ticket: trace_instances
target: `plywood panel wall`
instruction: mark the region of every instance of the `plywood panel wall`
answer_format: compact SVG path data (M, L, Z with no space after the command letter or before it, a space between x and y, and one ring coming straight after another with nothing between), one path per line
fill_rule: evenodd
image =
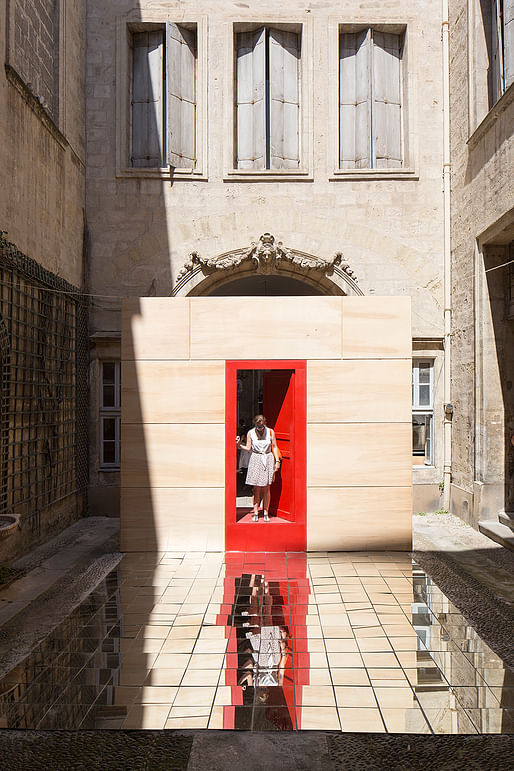
M411 545L411 342L409 298L355 297L289 297L279 298L143 298L124 301L122 328L122 479L121 525L123 550L219 550L224 548L225 426L225 361L232 359L299 359L307 361L307 509L308 549L408 549Z

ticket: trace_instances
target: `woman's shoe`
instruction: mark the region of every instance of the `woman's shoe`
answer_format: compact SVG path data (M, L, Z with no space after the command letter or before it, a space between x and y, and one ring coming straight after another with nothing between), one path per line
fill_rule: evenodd
M269 522L270 520L269 516L267 512L265 512L264 515L264 520L265 522Z
M257 522L258 520L258 514L255 514L255 512L252 516L252 521Z

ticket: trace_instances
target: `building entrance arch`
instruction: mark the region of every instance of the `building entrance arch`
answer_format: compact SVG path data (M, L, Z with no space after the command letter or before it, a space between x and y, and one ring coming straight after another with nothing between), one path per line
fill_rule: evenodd
M170 295L174 297L187 296L239 296L280 295L284 296L319 295L360 296L364 294L358 285L358 280L340 251L328 258L320 257L293 249L288 248L269 233L263 233L257 242L252 242L250 246L222 253L212 257L203 257L197 252L192 252L188 260L180 271Z

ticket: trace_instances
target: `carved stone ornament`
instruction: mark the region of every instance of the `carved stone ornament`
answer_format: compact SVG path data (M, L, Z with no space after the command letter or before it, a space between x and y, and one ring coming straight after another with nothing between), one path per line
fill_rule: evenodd
M259 274L267 275L280 271L281 267L295 266L301 270L318 272L328 276L332 275L337 265L357 284L357 279L340 251L336 252L330 259L321 258L302 252L284 247L282 242L276 242L274 236L269 233L263 233L257 242L252 242L249 248L239 249L224 253L212 258L203 258L196 252L191 253L189 259L177 275L176 284L180 282L198 266L206 276L219 271L232 272L243 266L247 267Z

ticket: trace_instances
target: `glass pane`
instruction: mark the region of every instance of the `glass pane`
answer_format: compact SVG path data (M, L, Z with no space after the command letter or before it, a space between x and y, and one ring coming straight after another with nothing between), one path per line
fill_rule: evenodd
M106 465L108 463L113 465L116 461L115 452L115 442L104 442L103 447L103 461Z
M110 384L108 383L114 384L115 380L115 363L110 363L104 362L102 366L102 370L103 376L102 374L104 384Z
M430 363L420 363L419 366L419 381L420 385L423 384L430 384L430 371L431 367Z
M421 415L413 415L412 421L413 425L413 455L425 455L426 427L425 420L425 416Z
M431 406L431 402L430 385L420 385L419 390L419 406L425 407Z
M115 385L104 385L103 387L102 406L105 407L115 407Z
M116 437L116 418L105 418L103 421L103 441L114 441Z

